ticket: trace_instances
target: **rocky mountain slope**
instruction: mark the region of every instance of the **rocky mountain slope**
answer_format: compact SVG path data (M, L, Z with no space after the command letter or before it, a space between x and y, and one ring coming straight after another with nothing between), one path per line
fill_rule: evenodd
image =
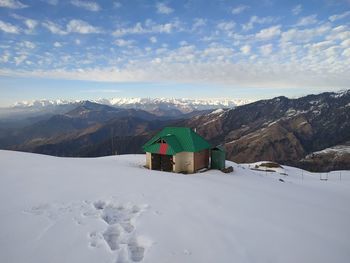
M338 93L324 93L317 95L311 95L297 99L289 99L285 97L279 97L269 100L263 100L229 110L217 111L211 114L195 117L178 124L196 128L199 133L214 144L225 144L228 159L238 162L253 162L261 160L270 160L285 164L298 165L310 169L319 169L323 167L315 167L315 162L300 162L303 158L310 153L350 141L350 90ZM350 169L350 163L340 163L334 168L345 169Z

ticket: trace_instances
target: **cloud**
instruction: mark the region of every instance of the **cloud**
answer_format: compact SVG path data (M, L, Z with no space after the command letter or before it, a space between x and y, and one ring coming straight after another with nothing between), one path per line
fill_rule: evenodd
M27 59L27 55L23 54L22 55L14 57L14 59L16 66L20 65L21 64Z
M173 12L174 10L168 6L164 3L157 3L156 5L157 13L162 14L169 14Z
M118 37L126 35L140 34L159 33L170 33L174 30L176 29L180 29L180 23L176 21L163 24L157 24L150 20L147 20L143 26L143 24L139 22L134 25L135 26L124 28L119 28L115 30L112 34Z
M15 0L0 0L0 7L4 7L14 9L20 9L28 7L28 6L24 4L19 1Z
M90 1L72 0L70 3L75 6L78 7L85 9L89 11L97 12L98 11L101 9L98 3Z
M39 23L35 20L31 19L25 19L24 22L27 27L27 30L25 30L25 33L29 34L33 33L33 32L37 26L38 24Z
M118 93L122 92L121 90L117 89L89 89L85 90L81 90L81 92L88 93Z
M328 32L332 29L331 28L328 24L325 24L318 27L305 29L302 30L294 28L284 32L282 32L281 37L281 41L283 42L287 42L292 41L296 43L306 43L311 41L315 38L318 37L323 36Z
M280 25L275 25L277 26L272 26L268 28L265 28L261 30L257 33L256 32L255 38L259 40L267 40L272 38L281 34Z
M37 45L32 42L28 41L22 41L24 42L20 42L19 45L20 46L24 48L30 49L34 49L36 46Z
M33 30L38 24L39 23L35 20L31 19L25 19L25 20L24 22L28 29Z
M45 21L47 22L43 22L42 25L52 33L54 34L63 35L67 34L67 32L61 28L58 24L55 23L50 21Z
M259 48L260 52L263 56L267 56L271 54L273 49L273 45L271 44L266 44L268 45L264 45Z
M244 55L249 55L251 51L251 46L249 45L245 45L241 47L240 50Z
M229 22L221 22L217 24L217 28L223 31L231 31L235 26L235 22L231 21L227 21Z
M239 5L235 7L234 7L231 12L232 12L232 14L236 15L241 13L250 8L248 7L250 6L244 5Z
M330 16L329 19L330 21L334 22L334 21L342 19L350 15L350 11L347 11L341 14L338 14Z
M152 43L157 43L157 38L153 36L149 38L149 41Z
M60 42L59 42L54 42L53 46L58 48L63 46L62 45Z
M128 40L120 39L116 39L114 43L119 47L131 47L132 45L135 41L133 40Z
M0 58L0 62L5 63L9 62L11 55L9 51L5 50L1 56Z
M196 31L195 30L206 25L206 19L200 18L196 18L192 21L194 21L192 27L192 31Z
M0 20L0 30L6 33L17 34L19 34L20 30L19 28L11 24Z
M76 19L72 19L74 20L70 20L66 26L65 30L59 25L51 21L47 21L42 23L43 26L48 29L51 33L61 35L65 35L71 33L87 34L98 33L102 33L101 29L97 27L95 27L86 22L82 20Z
M317 17L317 15L311 15L309 16L303 17L299 19L296 25L297 26L306 26L310 25L315 24L318 22Z
M300 5L296 5L292 10L292 14L294 15L297 15L301 13L302 11L302 5L298 4Z
M102 32L99 28L95 27L84 21L83 20L73 19L74 20L70 20L66 27L67 27L67 31L70 33L91 34L92 33L100 33Z
M275 22L279 19L272 17L265 17L251 16L249 22L242 25L242 29L245 31L249 30L253 28L255 24L266 24Z

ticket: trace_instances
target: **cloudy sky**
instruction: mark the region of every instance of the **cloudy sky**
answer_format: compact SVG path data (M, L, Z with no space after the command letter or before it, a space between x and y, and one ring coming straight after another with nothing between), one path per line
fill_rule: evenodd
M350 0L324 0L292 1L263 0L243 1L213 0L170 0L166 1L136 0L105 1L75 0L0 0L0 106L8 105L15 101L47 98L84 99L103 97L179 97L202 98L265 98L279 95L294 96L325 91L335 91L350 87Z

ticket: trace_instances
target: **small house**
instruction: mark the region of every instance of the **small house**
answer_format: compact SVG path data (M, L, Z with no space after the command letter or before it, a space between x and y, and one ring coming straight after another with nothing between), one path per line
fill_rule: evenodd
M194 173L198 170L209 167L209 150L211 146L205 139L189 128L183 127L166 127L145 144L143 148L146 153L146 167L153 170L170 171L178 173L182 172L185 173Z

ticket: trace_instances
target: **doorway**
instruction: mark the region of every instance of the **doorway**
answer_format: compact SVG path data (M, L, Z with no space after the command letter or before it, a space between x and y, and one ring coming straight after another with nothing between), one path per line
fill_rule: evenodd
M173 171L173 157L174 156L170 155L152 154L152 158L151 156L152 162L152 170L169 171L167 172Z

